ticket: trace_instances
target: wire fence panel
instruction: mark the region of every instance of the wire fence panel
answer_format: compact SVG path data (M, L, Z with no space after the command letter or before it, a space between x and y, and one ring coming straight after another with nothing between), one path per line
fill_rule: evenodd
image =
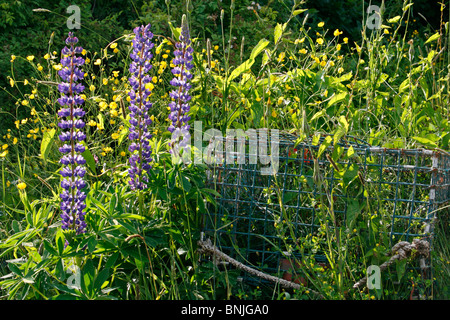
M391 246L400 241L411 241L415 238L431 239L433 234L432 221L446 206L450 198L450 156L445 152L420 149L409 150L374 147L354 137L343 137L335 144L332 136L322 136L318 139L310 139L298 142L296 137L289 134L281 134L275 142L267 138L267 148L254 147L248 140L243 141L238 138L218 140L222 147L213 155L219 160L215 165L211 165L207 179L220 196L216 198L217 203L204 218L204 235L212 239L222 251L247 265L269 273L279 272L283 256L300 255L297 249L305 237L316 233L323 223L325 216L332 218L330 228L344 228L346 233L359 226L356 222L362 211L383 218L384 223L382 232L388 234ZM264 158L260 151L267 151L274 142L277 148L277 159L270 156L263 161L256 161ZM277 160L276 173L263 174L265 168L273 164ZM321 263L327 263L326 256L317 251L314 258Z

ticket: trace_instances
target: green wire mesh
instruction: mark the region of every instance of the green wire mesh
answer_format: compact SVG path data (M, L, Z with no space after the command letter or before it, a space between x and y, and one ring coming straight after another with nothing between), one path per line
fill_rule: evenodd
M294 248L302 238L315 233L320 226L319 217L321 203L332 204L337 226L348 230L349 222L355 215L363 203L370 203L372 213L389 217L390 223L387 227L391 246L400 241L410 241L418 237L430 240L433 233L432 220L445 206L450 198L450 155L444 152L421 149L408 150L374 147L354 137L343 137L336 145L330 144L325 148L326 135L316 141L308 139L298 143L296 137L284 133L279 135L279 167L275 175L261 175L261 169L268 166L251 160L254 155L246 139L245 161L239 160L243 153L215 153L222 160L210 168L208 181L221 196L216 198L217 203L204 218L204 236L209 237L220 250L248 266L273 274L279 272L280 260L286 255L285 248ZM326 263L326 256L315 252L316 261ZM223 146L226 138L217 138ZM322 150L320 157L313 159L312 155L317 155ZM293 250L290 255L301 255Z

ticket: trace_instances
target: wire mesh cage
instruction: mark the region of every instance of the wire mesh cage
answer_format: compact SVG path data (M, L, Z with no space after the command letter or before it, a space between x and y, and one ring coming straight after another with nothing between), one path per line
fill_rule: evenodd
M369 210L374 214L383 216L390 223L384 226L391 246L400 241L411 241L416 238L431 240L433 233L433 220L445 207L450 198L450 155L446 152L417 149L412 150L375 147L354 137L345 136L334 143L333 136L323 135L301 141L291 134L281 133L274 138L265 131L263 142L252 146L252 139L242 139L238 137L216 138L213 156L217 160L210 168L207 179L221 196L216 198L217 203L204 218L204 236L214 240L215 245L222 251L248 266L273 274L279 272L287 248L294 248L288 255L301 255L294 249L301 239L317 232L320 227L324 203L334 218L334 227L343 228L347 232L356 226L353 222L361 210ZM315 260L321 263L328 263L325 255L315 252ZM271 159L272 170L267 170L269 164ZM269 157L269 149L273 152Z

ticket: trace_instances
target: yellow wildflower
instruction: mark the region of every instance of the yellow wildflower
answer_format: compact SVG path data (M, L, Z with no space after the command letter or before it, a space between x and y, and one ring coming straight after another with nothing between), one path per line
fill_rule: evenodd
M24 182L19 182L21 183L17 184L17 188L20 190L24 190L27 186Z
M109 46L113 49L115 49L117 47L117 43L113 43Z
M26 59L31 62L32 61L34 60L34 56L32 55L29 56L28 55Z
M44 55L44 59L47 60L51 57L50 56L48 53Z
M323 38L317 38L316 41L319 45L322 45L324 41Z
M344 39L343 37L343 42L347 44L348 43L348 39L346 36Z
M119 134L115 132L115 134L114 132L111 136L111 138L115 140L119 139L120 135Z
M106 102L102 101L99 103L100 111L104 111L108 106L108 104Z
M343 31L341 31L338 29L336 29L333 34L334 34L335 38L336 37L343 33Z
M96 87L94 85L90 85L89 90L91 91L95 91Z
M324 26L324 22L319 22L317 26L320 28Z

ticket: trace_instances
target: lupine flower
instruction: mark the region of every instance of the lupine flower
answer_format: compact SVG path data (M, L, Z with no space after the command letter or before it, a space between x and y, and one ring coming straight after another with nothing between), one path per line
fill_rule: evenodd
M130 99L130 129L129 138L131 142L128 150L132 153L129 159L130 168L128 172L130 177L129 183L132 189L144 190L147 186L148 178L146 174L151 168L150 162L152 161L151 154L151 147L149 142L151 135L149 131L149 127L152 122L148 112L152 105L148 98L151 92L146 88L146 84L151 83L151 77L147 74L153 66L149 63L153 56L151 50L154 45L151 41L153 35L150 30L150 24L149 25L137 27L133 30L135 37L132 42L133 46L133 50L130 54L132 61L129 68L131 75L129 82L131 89L129 93Z
M190 71L193 67L192 61L193 59L193 47L192 49L189 29L185 15L183 15L181 30L181 34L178 41L175 45L176 49L174 52L175 57L172 62L175 66L172 70L172 72L175 77L170 82L176 89L172 90L170 95L173 100L169 105L171 112L168 119L171 120L171 124L167 130L172 133L172 140L169 145L171 148L171 152L179 147L183 148L188 145L190 137L189 132L190 126L188 122L191 118L187 115L190 110L189 101L192 99L188 92L192 86L189 82L192 78Z
M61 198L61 207L62 229L67 230L74 230L78 234L84 233L86 228L86 224L84 220L84 214L86 194L82 189L86 187L86 182L83 180L86 170L83 166L86 162L81 153L85 152L85 147L81 142L85 140L86 136L81 130L86 125L82 119L85 114L82 108L77 106L81 105L85 102L79 95L84 89L84 85L75 82L84 78L84 73L80 68L85 62L83 58L75 56L82 52L83 48L75 46L79 40L75 37L71 31L66 40L66 46L62 50L63 57L60 62L63 68L58 72L63 81L58 86L61 96L58 101L62 108L57 112L60 119L58 125L63 132L58 136L64 144L58 149L63 155L59 162L63 165L60 173L63 178L61 184L63 191L60 196Z

